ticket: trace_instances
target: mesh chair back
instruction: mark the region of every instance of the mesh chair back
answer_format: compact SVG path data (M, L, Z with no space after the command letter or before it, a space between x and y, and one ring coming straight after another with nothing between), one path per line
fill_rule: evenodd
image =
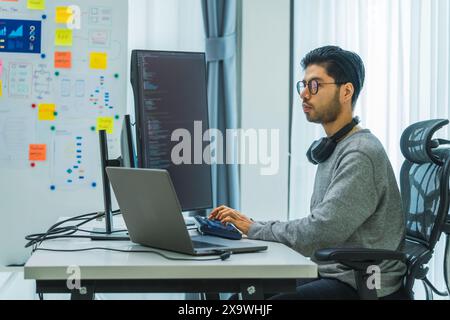
M449 184L450 152L448 148L441 148L438 144L444 140L432 140L433 133L450 122L447 120L431 120L414 124L405 130L401 139L401 150L406 159L402 167L400 175L400 183L403 205L406 216L406 239L420 243L431 251L439 239L449 208Z

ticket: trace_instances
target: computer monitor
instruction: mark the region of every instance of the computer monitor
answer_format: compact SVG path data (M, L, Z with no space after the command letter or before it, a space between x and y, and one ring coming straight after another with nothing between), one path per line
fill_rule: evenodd
M120 143L121 147L121 163L122 167L131 168L136 168L136 156L135 152L134 141L132 133L132 127L130 117L130 115L125 115L123 121L122 126Z
M212 207L212 185L211 166L204 161L203 152L208 145L203 138L203 133L209 129L207 94L207 83L205 53L155 51L135 50L132 52L131 71L131 79L135 100L136 134L138 164L139 168L160 169L165 169L169 172L179 199L183 211L190 211L207 209ZM172 135L178 128L189 132L191 139L184 142L191 143L191 161L176 165L172 158L172 152L176 146L180 144L180 140L172 141ZM200 122L202 130L197 130Z

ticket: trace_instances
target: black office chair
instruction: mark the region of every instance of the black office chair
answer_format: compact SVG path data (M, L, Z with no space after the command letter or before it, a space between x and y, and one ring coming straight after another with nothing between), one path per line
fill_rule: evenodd
M400 183L403 205L406 217L406 238L402 252L394 251L365 249L361 248L329 249L315 251L315 259L319 262L335 262L340 263L354 270L358 293L361 299L378 299L376 289L367 288L367 281L371 275L366 273L369 266L377 265L386 260L397 260L404 261L407 265L407 272L405 276L402 289L409 300L414 298L413 288L415 280L422 280L426 291L427 299L432 299L434 293L443 296L448 296L450 289L448 283L449 272L448 267L450 252L450 220L448 216L449 202L450 148L443 148L439 145L450 144L448 140L432 139L435 132L444 126L449 124L449 120L431 120L417 123L412 125L405 130L401 138L401 151L406 159L401 169ZM434 248L442 233L447 234L447 242L444 269L448 292L439 292L427 278L428 269L427 264L433 256Z

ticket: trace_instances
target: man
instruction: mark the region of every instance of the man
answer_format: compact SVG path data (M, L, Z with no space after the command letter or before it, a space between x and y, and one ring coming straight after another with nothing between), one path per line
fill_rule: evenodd
M404 241L405 224L400 195L391 164L379 140L368 130L361 129L353 117L354 108L364 83L365 73L364 64L358 55L335 46L326 46L309 52L301 62L306 77L296 86L303 101L303 110L308 121L322 124L329 139L324 141L328 146L316 142L308 152L308 156L312 162L319 165L317 170L309 217L291 222L256 222L237 211L224 206L214 209L210 215L209 219L218 219L225 223L232 223L251 239L281 242L308 257L312 257L317 249L340 247L359 247L392 250L398 250ZM319 299L358 299L353 272L343 265L337 264L321 264L319 268L320 279L308 282L300 280L296 294L278 296L278 298ZM406 270L405 265L400 262L385 261L379 266L381 270L381 288L378 292L379 297L400 298L401 279ZM333 137L337 132L341 137Z

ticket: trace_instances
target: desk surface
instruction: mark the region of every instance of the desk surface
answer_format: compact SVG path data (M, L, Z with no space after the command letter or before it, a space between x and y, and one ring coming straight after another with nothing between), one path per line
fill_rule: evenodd
M116 279L216 279L284 279L317 278L317 265L293 250L279 243L260 242L268 246L268 251L232 255L227 261L172 261L153 253L125 253L100 250L83 252L58 252L36 251L25 265L25 279L42 280L64 280L68 278L68 267L75 266L79 267L83 279L109 280ZM194 257L167 251L140 246L129 241L92 241L88 239L60 239L45 242L40 248L45 248L69 250L97 247L104 247L125 250L155 250L161 252L170 257L181 258L203 259L208 257Z

